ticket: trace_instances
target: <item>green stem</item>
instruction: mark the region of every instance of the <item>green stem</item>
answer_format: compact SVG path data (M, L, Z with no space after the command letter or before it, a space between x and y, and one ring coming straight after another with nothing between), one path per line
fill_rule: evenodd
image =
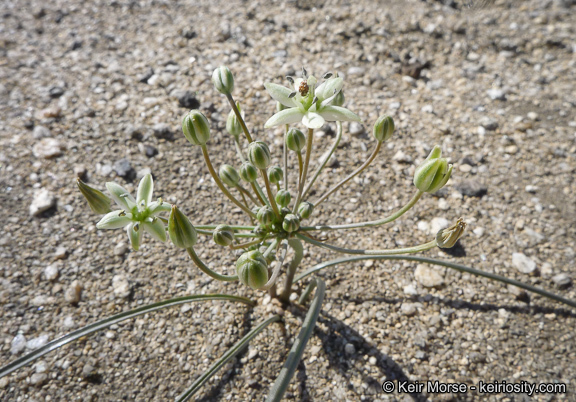
M254 219L256 217L253 213L232 195L226 188L221 181L212 164L209 157L208 151L206 145L202 145L201 147L206 164L210 173L217 185L224 194L236 205Z
M249 197L250 200L256 205L260 204L258 202L250 192L240 184L238 183L236 187L240 192Z
M237 107L235 102L231 94L226 94L226 96L240 124L249 143L253 142L253 140L242 117L240 112Z
M306 146L306 154L304 163L304 167L302 172L302 176L299 182L298 193L293 210L293 213L296 213L299 204L302 199L303 191L305 182L306 182L309 165L312 150L313 138L313 134L314 130L309 128L308 131Z
M199 269L206 274L214 279L221 281L225 281L230 282L239 280L237 275L227 276L229 275L222 275L217 273L213 271L207 266L203 262L197 255L192 247L186 249L190 257Z
M265 169L260 169L260 171L264 179L266 189L270 203L271 206L276 216L279 221L281 220L281 216L275 200L274 195L271 188L269 180L267 176L267 173Z
M263 254L264 257L268 257L268 256L278 245L278 239L274 239L273 241L265 251Z
M363 222L351 224L337 225L321 225L301 227L301 230L305 231L318 230L333 230L348 229L361 228L372 227L382 225L394 221L400 217L414 206L419 200L424 193L419 190L418 191L407 204L397 211L391 215L382 219L373 221Z
M378 142L374 150L366 162L363 164L353 172L334 186L315 202L313 203L316 208L319 205L329 197L333 193L337 190L343 185L356 176L368 167L377 155L382 145L382 142Z
M436 260L431 258L416 256L391 255L389 256L363 256L347 257L328 261L317 265L300 274L295 278L294 283L308 276L325 268L343 263L365 260L401 260L412 261L442 266L471 274L477 276L484 277L518 287L543 296L567 305L576 308L576 301L571 300L554 294L545 290L511 279L501 276L462 265L440 260Z
M387 255L410 254L429 250L437 246L436 240L433 240L427 243L413 247L393 249L373 250L351 249L342 248L315 240L304 235L297 233L296 236L304 241L314 245L334 251L347 254L376 255Z
M291 348L285 363L269 392L266 402L280 402L291 380L302 357L305 348L312 334L319 316L324 299L326 286L322 280L317 279L317 289L313 300L303 322L301 331L300 331Z
M313 176L313 177L309 184L305 188L303 192L303 198L306 198L313 185L333 154L338 146L340 141L342 137L342 126L341 122L337 121L337 133L335 141L332 146L327 156L322 163L317 169Z
M280 297L280 300L288 304L292 288L293 281L296 270L299 266L304 256L302 243L297 239L292 238L288 241L290 246L294 251L294 256L288 268L286 276L285 285L282 293Z
M242 163L244 163L246 160L244 156L239 142L239 138L238 137L234 137L234 141L236 148L237 153Z
M234 233L234 237L237 238L253 238L260 237L254 233ZM213 236L213 232L208 230L206 230L196 229L196 233L209 236Z
M222 300L240 302L252 306L257 304L253 301L243 297L221 294L208 294L204 295L194 295L175 298L155 303L111 316L104 319L88 325L61 337L56 339L0 368L0 378L9 374L35 360L67 344L105 328L131 318L169 307L191 302L201 301Z
M256 181L250 183L256 195L262 206L269 205L269 204L264 195L262 191L258 185Z
M230 245L229 248L234 249L232 250L246 248L259 243L263 241L264 239L259 238L259 239L252 241L244 243L234 245Z
M289 130L289 126L287 123L285 126L285 132L283 144L283 168L284 166L283 175L283 184L284 190L288 191L288 152L286 142L286 135Z
M253 329L233 346L219 359L209 368L182 394L175 400L178 402L183 402L189 400L200 388L207 381L221 368L247 346L251 340L264 330L271 323L280 321L282 319L278 314L261 323Z
M240 225L236 225L234 226L230 225L229 227L233 230L247 230L251 231L255 229L255 226ZM206 230L211 230L215 229L218 225L197 225L199 226L195 226L194 225L195 229Z

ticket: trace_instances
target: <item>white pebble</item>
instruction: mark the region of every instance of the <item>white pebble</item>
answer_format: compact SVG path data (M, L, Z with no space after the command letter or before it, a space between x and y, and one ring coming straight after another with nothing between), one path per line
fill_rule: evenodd
M525 274L529 274L533 273L536 269L536 263L531 259L522 253L513 253L512 258L512 265L520 272Z

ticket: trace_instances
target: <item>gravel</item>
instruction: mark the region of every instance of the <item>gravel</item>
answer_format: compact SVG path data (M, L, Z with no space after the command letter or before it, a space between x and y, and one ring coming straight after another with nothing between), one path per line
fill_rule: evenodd
M0 88L2 127L0 138L0 201L5 212L0 247L0 366L25 354L25 348L12 355L13 340L21 334L26 341L45 335L51 340L110 315L172 297L205 293L235 293L261 300L264 294L233 284L216 282L198 270L183 251L145 236L140 251L116 255L113 248L127 240L124 230L96 231L98 216L92 213L74 186L78 173L91 185L104 191L106 181L116 181L135 195L137 183L120 177L113 164L126 158L136 173L150 168L155 178L155 196L179 206L196 224L249 223L219 192L203 164L200 148L188 145L179 128L185 109L174 94L190 91L211 121L212 137L207 146L215 166L236 162L234 144L224 128L229 102L211 86L210 75L215 66L226 63L236 75L235 99L240 102L255 138L270 143L274 165L280 163L282 131L262 128L276 107L262 86L265 81L286 84L285 75L298 76L303 64L317 78L329 70L345 77L346 106L360 115L365 132L352 137L347 123L334 160L312 189L311 202L363 163L373 148L372 125L382 113L393 116L397 130L368 169L314 210L311 224L359 222L387 216L410 200L416 192L412 183L414 169L437 143L455 167L449 184L434 196L424 195L415 207L393 223L364 230L317 233L318 238L342 247L367 249L405 247L430 241L434 236L417 225L440 217L451 223L462 216L468 224L459 258L434 248L422 255L457 262L516 279L576 300L576 287L559 285L551 278L563 273L573 279L576 268L576 180L576 68L574 54L576 15L573 2L530 0L519 2L499 1L480 9L436 0L329 2L229 2L183 1L5 2L2 13ZM416 262L360 262L329 268L318 273L327 283L326 305L284 400L405 400L406 395L382 393L380 386L384 379L437 380L443 382L566 382L570 393L555 398L574 401L576 385L576 316L568 307L533 294L522 298L502 284L458 272L427 267L443 277L443 286L425 287L415 277ZM0 380L0 400L172 400L244 334L281 307L272 302L254 308L227 302L192 303L130 319L44 356L49 371L37 374L31 364ZM283 323L273 324L252 341L250 348L220 370L195 396L200 400L264 400L304 319L300 307L283 310ZM201 235L196 250L217 272L234 273L234 256ZM328 122L314 142L310 171L334 141L335 125ZM305 245L304 268L341 256ZM69 250L54 282L43 278L58 246ZM512 253L522 253L538 265L530 275L513 266ZM53 157L35 156L35 146L48 138L61 144ZM476 400L481 396L469 395L417 395L414 400ZM130 297L118 297L114 291L114 276L129 278ZM404 302L417 305L414 316L401 313ZM92 365L96 374L85 379L82 368ZM499 124L492 132L480 124L490 120ZM33 131L40 126L49 130L36 139ZM533 401L551 400L552 395L534 395ZM138 144L156 148L153 158ZM259 353L247 360L251 349ZM356 352L346 353L348 343Z

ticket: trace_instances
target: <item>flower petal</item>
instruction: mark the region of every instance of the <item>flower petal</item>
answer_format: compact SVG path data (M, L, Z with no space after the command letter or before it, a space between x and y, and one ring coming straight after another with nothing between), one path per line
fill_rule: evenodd
M137 192L137 202L139 206L142 200L146 202L144 206L148 206L152 198L153 188L153 180L152 175L148 173L140 180Z
M132 215L127 213L123 210L119 210L110 212L103 217L95 226L99 229L115 229L124 227L132 222Z
M265 128L269 128L280 125L285 124L289 124L299 122L302 120L303 114L298 108L292 106L292 108L281 111L273 115L265 124Z
M140 244L142 236L143 228L142 228L140 223L136 222L137 223L132 223L125 229L127 229L127 233L130 240L132 246L135 251L138 251Z
M318 98L320 102L333 96L337 94L342 89L343 85L343 79L340 77L334 77L327 80L318 86L316 90L315 94Z
M156 216L157 214L171 210L171 204L170 204L166 202L161 202L155 201L151 203L150 203L148 207L149 212L151 217L152 216Z
M359 116L347 109L342 107L329 105L322 108L319 112L325 120L330 121L351 121L360 122L362 121Z
M308 111L302 118L302 123L307 127L311 129L317 129L321 127L325 124L325 120L320 114Z
M127 211L131 211L134 206L136 206L136 202L132 195L123 187L113 182L107 182L106 186L111 195L114 200L119 206Z
M151 220L148 220L143 223L144 228L153 238L162 242L166 242L166 232L165 227L160 219L156 218L152 218Z
M272 83L265 83L264 85L266 89L272 98L285 106L290 107L295 107L296 105L294 99L288 96L293 92L290 89L280 85Z

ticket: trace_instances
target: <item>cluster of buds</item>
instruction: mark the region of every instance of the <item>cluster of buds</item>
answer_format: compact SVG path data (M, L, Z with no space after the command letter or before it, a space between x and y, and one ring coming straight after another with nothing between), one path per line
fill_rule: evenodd
M201 147L209 172L223 193L249 216L254 226L235 227L224 224L209 226L213 231L196 230L186 215L175 206L159 200L152 202L153 179L149 174L141 179L135 199L122 187L115 183L107 183L108 192L121 209L110 211L111 199L103 193L78 180L78 186L93 211L105 215L96 226L101 229L125 228L133 248L138 251L144 231L163 243L169 238L176 247L188 250L195 263L205 272L212 272L198 258L193 250L199 234L211 234L214 242L220 246L244 250L236 264L237 280L254 289L265 287L278 276L279 265L270 279L269 265L281 243L299 236L314 227L302 227L303 221L310 219L318 205L328 196L368 166L378 152L382 143L392 138L395 128L393 119L386 115L380 116L374 124L372 132L377 145L373 154L362 166L321 197L312 202L305 197L326 163L320 165L313 179L306 183L314 130L319 128L327 121L337 121L341 135L341 121L360 122L360 117L344 107L343 79L336 74L325 74L321 83L303 69L301 78L287 77L290 88L267 82L264 87L277 103L277 111L265 124L266 128L285 125L284 145L284 167L274 165L269 146L264 141L253 140L246 126L240 104L233 99L234 78L228 67L220 66L212 73L212 81L216 90L226 96L230 103L231 109L226 122L226 130L234 140L241 162L239 166L224 164L215 172L206 147L211 137L210 122L200 110L191 110L182 117L182 133L191 145ZM434 193L444 186L450 178L452 167L441 155L440 147L435 146L426 159L415 171L414 184L420 193ZM460 219L455 226L439 232L435 240L439 247L452 247L465 229L465 223ZM298 156L298 183L292 194L288 188L288 154L289 150ZM295 127L288 126L295 123L302 123L308 130L307 134ZM213 278L226 280L236 279L213 273ZM241 143L242 132L248 142L244 148ZM242 237L253 238L245 243L239 242ZM162 217L161 213L170 211L168 218ZM229 191L237 191L242 201ZM250 233L237 234L239 228ZM339 136L331 152L336 150ZM366 223L372 226L380 221Z

